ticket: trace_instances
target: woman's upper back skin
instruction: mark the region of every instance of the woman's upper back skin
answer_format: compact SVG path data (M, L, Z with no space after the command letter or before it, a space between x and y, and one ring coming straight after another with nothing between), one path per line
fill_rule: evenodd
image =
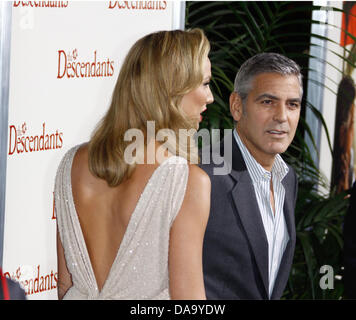
M149 165L143 164L137 165L131 177L116 187L109 187L105 180L96 177L89 171L88 162L88 146L86 145L78 149L73 160L71 175L73 197L77 214L79 219L95 276L97 281L98 289L101 290L108 275L115 258L124 235L132 213L149 179L158 165Z

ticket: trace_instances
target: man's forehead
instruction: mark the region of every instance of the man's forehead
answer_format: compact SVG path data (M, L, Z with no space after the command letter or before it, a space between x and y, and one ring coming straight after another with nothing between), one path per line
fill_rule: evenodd
M262 73L255 76L252 80L250 89L259 95L264 94L277 95L290 93L287 95L292 97L290 98L300 98L300 94L301 88L299 78L295 75L284 75L277 73Z
M252 82L258 82L267 80L269 81L272 79L276 81L285 82L291 81L295 81L300 85L299 79L297 75L293 74L283 74L276 72L262 72L264 73L259 73L253 76L252 78Z

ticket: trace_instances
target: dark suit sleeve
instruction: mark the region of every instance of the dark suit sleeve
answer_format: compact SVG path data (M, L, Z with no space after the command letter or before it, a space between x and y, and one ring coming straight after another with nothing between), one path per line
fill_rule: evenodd
M17 282L13 281L12 280L9 284L10 295L10 299L13 300L26 300L25 292Z
M289 170L291 170L294 180L294 208L295 210L297 200L298 192L298 177L294 169L290 166L289 165Z
M18 283L14 281L7 278L7 284L9 292L10 298L10 300L26 300L26 297L25 292ZM2 300L4 299L3 290L2 284L0 282L0 300Z
M356 231L355 233L356 227L356 181L353 186L350 200L350 204L344 220L344 227L343 231L344 239L344 274L343 279L345 291L345 298L352 299L356 299Z

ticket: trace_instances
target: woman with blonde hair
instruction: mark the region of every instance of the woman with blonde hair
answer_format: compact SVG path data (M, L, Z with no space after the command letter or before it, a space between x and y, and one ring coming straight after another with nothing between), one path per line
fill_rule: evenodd
M205 294L202 269L202 244L210 207L210 179L195 163L196 156L195 147L190 147L189 139L176 139L181 129L189 130L198 128L202 113L213 99L209 86L211 74L209 56L210 45L203 32L199 28L186 31L177 30L155 32L138 40L129 51L122 66L108 111L95 130L89 142L76 146L68 151L59 165L55 185L55 206L57 217L58 299L205 299ZM132 153L134 161L127 161L127 150L133 142L126 138L131 129L142 132L144 146ZM166 134L165 139L156 139L161 130ZM163 157L155 156L164 147ZM149 131L154 123L152 136Z

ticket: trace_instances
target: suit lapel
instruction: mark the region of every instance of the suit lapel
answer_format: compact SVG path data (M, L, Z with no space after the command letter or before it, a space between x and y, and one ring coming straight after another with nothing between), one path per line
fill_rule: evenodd
M274 288L271 299L273 299L275 295L280 296L284 293L283 292L286 282L287 283L293 258L294 252L296 235L294 215L294 207L295 203L294 199L296 190L294 183L297 182L293 180L293 175L290 171L282 182L285 189L285 197L284 206L283 210L288 232L290 238L287 245L282 258Z
M231 193L233 201L236 207L236 213L239 217L243 226L254 255L258 269L260 273L267 296L268 296L268 243L263 224L257 201L254 188L241 153L235 141L232 141L232 169L230 175L237 181Z
M238 180L232 192L232 197L236 207L236 211L241 221L254 254L257 266L262 278L266 293L268 293L268 244L256 198L254 188L250 180L248 181L249 176L247 177L243 177L239 182ZM248 172L246 172L247 176Z
M295 200L294 202L295 194L295 188L294 183L292 178L293 176L291 172L290 171L282 182L283 185L285 190L284 213L284 215L287 227L288 233L290 237L290 239L294 239L295 237L295 229L294 210Z

